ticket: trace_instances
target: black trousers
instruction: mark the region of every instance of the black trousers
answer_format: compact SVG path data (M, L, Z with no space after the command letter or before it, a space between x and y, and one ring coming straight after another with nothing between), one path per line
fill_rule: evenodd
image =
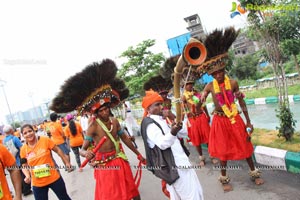
M27 184L27 182L26 184L24 180L25 176L22 171L23 170L20 170L22 181L22 194L27 194L31 192L31 183Z

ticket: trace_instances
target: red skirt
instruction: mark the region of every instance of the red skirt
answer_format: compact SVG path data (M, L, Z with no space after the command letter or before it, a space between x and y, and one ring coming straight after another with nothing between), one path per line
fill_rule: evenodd
M136 196L140 195L138 189L136 186L131 169L129 163L121 158L116 158L103 165L99 165L95 168L94 173L94 177L96 181L95 192L95 200L129 200ZM98 152L96 155L95 160L103 160L110 156L115 155L115 151L107 153L102 153Z
M220 116L215 114L212 122L210 134L208 150L210 155L214 157L218 158L223 161L232 160L241 160L250 157L254 151L253 146L251 142L247 141L247 137L248 135L246 131L246 127L244 122L242 118L238 114L235 118L237 123L232 124L228 118L224 116Z
M203 113L198 116L188 118L188 119L190 123L191 127L188 128L188 135L191 141L194 146L198 146L201 144L207 144L209 141L210 125L209 127L208 119L205 114L206 113Z

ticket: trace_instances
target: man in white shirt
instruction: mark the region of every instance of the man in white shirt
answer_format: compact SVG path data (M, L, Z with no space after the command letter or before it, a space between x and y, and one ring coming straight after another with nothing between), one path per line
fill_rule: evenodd
M182 124L178 123L170 125L168 125L166 119L163 119L162 114L162 104L163 100L161 96L156 92L152 91L146 91L146 95L143 99L142 106L145 112L143 121L150 118L154 120L155 122L148 124L142 122L142 134L144 141L147 158L147 163L152 161L156 163L156 159L154 155L151 151L153 151L158 148L162 151L161 155L167 155L162 152L170 150L171 148L171 157L163 157L166 159L171 161L167 163L170 164L174 159L175 169L177 170L179 177L173 173L174 166L169 166L170 170L173 175L174 179L167 181L168 178L165 178L168 183L167 185L167 189L170 195L170 200L178 200L182 199L189 200L203 200L203 194L202 187L199 181L195 171L188 158L178 138L182 133L178 131L182 128ZM157 176L156 172L152 172Z
M88 116L89 115L85 114L80 118L80 124L82 128L83 132L84 136L85 135L88 128Z

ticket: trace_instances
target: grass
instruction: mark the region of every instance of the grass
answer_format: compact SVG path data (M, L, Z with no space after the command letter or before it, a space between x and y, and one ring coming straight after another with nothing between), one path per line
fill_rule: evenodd
M277 130L272 130L255 128L253 135L252 133L252 138L251 140L254 145L264 146L281 149L290 151L295 152L300 152L300 133L298 132L297 132L294 134L291 142L287 142L286 143L285 138L281 137L280 138L277 136L278 132Z
M278 94L276 88L267 88L263 89L247 91L245 93L247 99L260 98L273 96L277 96ZM288 87L288 91L289 95L299 95L300 93L300 85L293 85Z

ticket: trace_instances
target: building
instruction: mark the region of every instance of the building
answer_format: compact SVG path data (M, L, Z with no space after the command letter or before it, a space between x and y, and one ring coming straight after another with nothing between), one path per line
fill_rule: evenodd
M253 41L248 38L247 39L246 33L243 33L241 32L233 43L231 48L235 51L234 52L235 56L243 56L248 54L252 54L258 50L259 48L256 42Z
M46 115L46 114L42 106L36 106L38 107L31 108L25 111L19 111L15 113L12 113L12 117L14 122L28 123L32 124L36 124L41 123L44 119ZM5 118L8 124L12 124L12 120L10 115L6 115Z
M185 18L184 19L187 23L188 24L187 29L189 32L169 39L167 41L167 45L169 50L170 56L175 56L181 54L184 48L184 47L188 42L191 37L199 40L204 41L206 35L203 28L200 18L198 14L195 14ZM199 81L201 84L205 84L212 81L213 80L212 76L205 74L204 74Z
M184 18L188 25L187 30L190 32L191 36L192 37L197 39L201 41L204 41L205 37L206 34L205 34L200 18L198 14L195 14L188 17Z

